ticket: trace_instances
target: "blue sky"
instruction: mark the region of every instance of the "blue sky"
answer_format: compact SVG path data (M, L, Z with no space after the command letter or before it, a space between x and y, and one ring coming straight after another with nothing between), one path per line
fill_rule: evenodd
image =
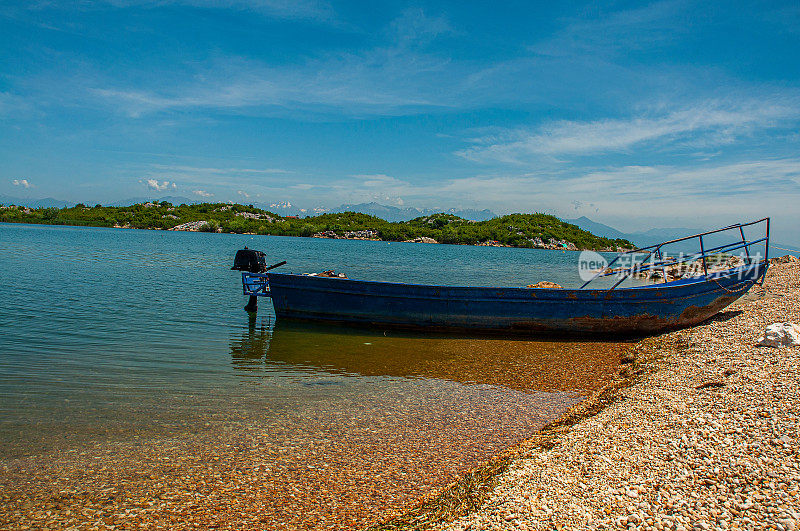
M668 225L702 227L770 214L783 241L800 241L800 7L797 2L485 2L348 2L303 0L7 1L0 6L0 194L108 203L129 197L171 195L219 201L274 203L285 201L309 209L366 201L434 208L489 208L499 213L543 211L565 217L585 216L628 230Z

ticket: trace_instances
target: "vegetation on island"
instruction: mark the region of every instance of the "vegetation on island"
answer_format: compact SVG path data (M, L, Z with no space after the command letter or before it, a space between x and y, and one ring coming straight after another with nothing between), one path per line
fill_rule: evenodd
M312 236L333 238L374 239L389 241L435 241L439 243L478 245L497 245L532 248L612 250L634 247L628 240L600 237L548 214L512 214L478 222L468 220L449 214L438 214L416 218L406 222L389 222L373 216L354 212L328 213L305 217L283 216L248 205L219 203L183 204L178 206L156 201L123 207L77 205L73 207L33 209L15 206L0 206L0 222L171 230L191 230L196 231L308 237Z

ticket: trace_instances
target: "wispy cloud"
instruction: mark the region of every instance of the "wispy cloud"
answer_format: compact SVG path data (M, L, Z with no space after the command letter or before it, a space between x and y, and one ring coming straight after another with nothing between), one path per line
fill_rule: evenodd
M445 15L409 8L382 28L370 28L374 36L367 46L348 48L328 45L284 61L212 50L201 59L183 60L172 69L127 72L124 76L115 76L115 70L93 66L91 62L76 60L69 68L74 78L45 79L37 81L38 91L28 99L38 105L101 107L133 118L172 117L182 123L190 113L204 114L213 111L254 116L353 117L392 116L501 106L514 109L530 109L532 105L570 110L578 106L615 106L624 99L626 109L640 104L642 99L654 99L680 91L695 94L699 84L717 83L709 69L696 71L688 67L654 64L623 65L610 58L598 59L580 51L585 44L569 43L576 39L605 39L614 43L617 36L628 34L631 42L645 41L647 36L673 34L660 28L674 26L681 4L662 2L637 10L619 12L612 15L564 22L565 27L551 35L544 33L540 42L498 57L479 53L473 58L451 53L450 43L463 47L469 34L454 26ZM173 0L179 4L216 5L210 0ZM231 6L261 5L257 2L232 1ZM134 4L161 6L171 2L165 2L130 2ZM653 31L643 31L639 24L644 24ZM51 90L57 83L59 92Z
M324 112L344 112L356 114L403 114L413 109L450 106L443 92L430 88L448 85L454 76L444 74L452 69L449 59L427 51L426 46L435 38L452 30L445 18L429 16L421 10L412 10L404 13L391 24L387 34L389 41L385 44L357 51L331 51L299 60L287 65L275 65L241 56L218 56L204 63L190 75L167 83L155 81L145 87L99 80L89 89L90 93L133 117L159 112L192 109L225 109L232 111L274 114L283 109Z
M682 110L658 114L650 113L625 119L610 119L585 122L561 121L546 124L534 129L498 130L489 135L473 139L474 146L458 151L459 156L478 162L524 163L540 155L555 156L597 154L626 151L644 145L657 145L662 149L678 146L711 147L732 143L738 138L755 130L787 124L800 118L800 104L796 100L727 102L719 101L704 102Z
M430 43L438 37L456 32L445 16L431 16L420 8L412 8L406 10L390 24L390 34L400 46L413 46L422 47Z
M663 45L678 39L682 33L689 31L688 25L679 23L686 12L686 2L675 0L655 2L639 7L606 13L604 9L588 10L589 14L566 21L561 29L529 48L534 53L547 56L562 56L575 55L586 56L611 55L621 51L628 53L633 50Z
M800 159L785 159L749 161L692 167L658 166L632 166L593 171L572 179L564 179L563 184L566 191L577 194L596 194L601 190L614 190L609 196L624 198L647 198L652 201L680 202L690 198L701 198L714 201L718 198L747 195L757 197L764 194L797 195L798 191L794 180L800 176Z
M436 59L393 56L384 51L375 53L374 57L346 56L313 61L304 65L281 68L268 66L244 59L230 58L223 61L227 66L209 68L196 76L205 81L181 87L179 95L172 87L164 87L158 93L148 89L124 88L93 88L91 92L118 107L133 118L149 113L186 109L209 109L246 110L251 114L277 114L284 109L323 112L342 111L358 114L403 114L409 110L437 106L446 106L444 100L433 100L422 89L427 85L419 78L429 78L444 64Z
M33 185L26 179L15 179L11 181L14 186L19 186L27 189L31 187Z
M277 187L281 188L291 185L292 171L278 168L266 168L233 166L228 167L169 164L151 164L146 167L145 174L149 180L154 182L179 180L187 186L193 186L200 190L208 190L208 186L219 194L225 190L231 193L246 185L251 188Z
M151 166L160 170L187 173L214 174L220 175L237 174L281 174L292 173L288 170L275 168L251 168L229 167L219 168L221 167L203 167L183 165L175 165L153 164Z
M384 174L357 174L350 177L359 181L359 187L364 188L379 188L386 189L391 188L404 187L408 185L406 181Z
M29 4L28 9L42 10L55 8L60 9L64 8L85 10L98 9L108 6L115 8L124 8L155 9L174 6L187 7L202 9L247 11L281 19L304 19L319 22L335 22L335 11L329 2L321 0L106 0L98 2L73 2L68 5L52 0L40 0Z
M198 196L205 198L213 197L214 194L208 192L203 190L193 190L192 193Z
M36 109L34 103L29 99L24 96L10 92L0 92L0 118L15 118L35 116L39 118L40 114Z

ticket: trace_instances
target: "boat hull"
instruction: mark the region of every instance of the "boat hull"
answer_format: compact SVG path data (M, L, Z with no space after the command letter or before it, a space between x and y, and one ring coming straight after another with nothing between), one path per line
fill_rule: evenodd
M437 286L351 280L326 277L272 273L266 274L277 319L343 323L373 326L436 330L459 330L531 333L538 332L571 333L649 333L697 324L711 317L743 295L766 272L766 263L711 274L708 278L686 279L669 283L622 289L547 289L500 287L469 287Z

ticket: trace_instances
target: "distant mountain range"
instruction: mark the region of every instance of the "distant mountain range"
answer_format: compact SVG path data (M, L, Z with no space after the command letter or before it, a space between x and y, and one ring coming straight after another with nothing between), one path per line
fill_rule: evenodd
M0 195L0 204L26 206L32 208L50 208L52 207L61 208L74 206L77 203L52 198L34 199L28 199L4 195Z
M337 207L329 209L318 209L312 212L303 212L299 207L289 204L253 202L253 206L284 216L289 215L297 215L302 216L323 213L356 212L375 216L391 222L406 221L422 216L443 212L442 210L428 209L422 209L411 207L402 208L380 204L375 202L356 204L343 204ZM444 211L444 213L452 214L469 220L482 221L496 217L495 213L489 210L461 209L452 208ZM157 201L167 201L174 205L187 204L195 204L208 201L208 199L191 199L184 197L170 196L159 197ZM106 206L128 206L133 204L142 203L154 200L153 198L141 197L135 197L113 203ZM243 200L244 204L251 204Z
M638 232L626 233L604 224L592 220L584 216L576 219L564 219L563 221L576 225L581 228L599 236L604 236L610 238L619 238L626 239L642 247L644 247L702 232L709 229L679 228L656 228Z
M563 221L573 224L598 236L604 236L610 238L621 238L626 239L640 247L645 247L714 229L717 227L695 228L656 228L638 232L625 233L614 228L592 220L584 216L576 219L564 219ZM737 235L729 231L718 235L710 235L703 238L706 248L729 243L731 238ZM699 240L695 239L671 245L670 252L695 252L699 250ZM770 240L770 256L779 256L787 254L788 249L798 249L798 245L780 243ZM745 230L748 240L758 239L764 236L763 232L759 235ZM752 252L763 252L763 244L758 248ZM794 251L788 251L794 255L800 254Z

